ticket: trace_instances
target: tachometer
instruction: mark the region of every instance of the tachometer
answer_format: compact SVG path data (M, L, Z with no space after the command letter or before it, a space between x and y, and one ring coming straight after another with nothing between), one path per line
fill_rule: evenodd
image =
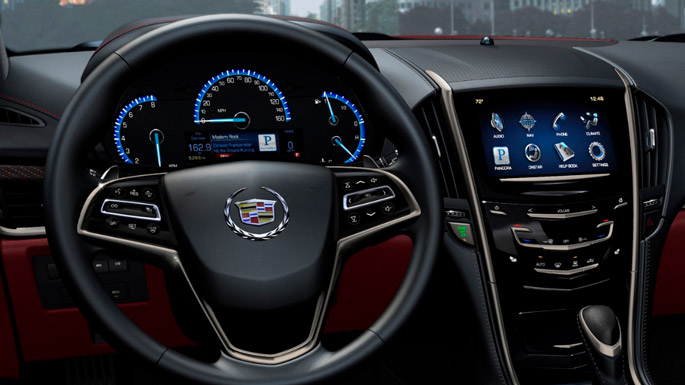
M162 167L164 156L164 146L165 136L162 128L158 126L159 118L156 113L157 105L157 98L153 95L147 95L135 99L126 105L120 112L115 122L114 129L114 140L117 151L122 160L127 163Z
M352 102L344 96L333 92L323 92L320 97L315 99L315 103L318 107L319 111L316 118L319 123L318 137L323 137L320 147L314 150L320 153L320 162L337 164L342 163L351 163L357 160L361 154L366 140L365 125L364 120L360 112Z
M194 123L200 125L210 124L240 129L269 127L273 127L274 123L283 123L291 120L288 104L282 92L271 80L262 75L250 70L234 70L225 71L211 78L203 87L196 99L194 113Z

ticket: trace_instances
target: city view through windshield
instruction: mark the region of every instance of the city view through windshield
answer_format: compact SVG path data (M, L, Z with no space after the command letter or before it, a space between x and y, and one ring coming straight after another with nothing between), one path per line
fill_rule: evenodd
M8 47L16 51L68 49L83 43L101 40L111 31L122 24L142 18L215 13L241 13L296 16L330 22L353 32L371 32L392 35L478 35L589 38L622 40L655 35L668 35L685 31L685 0L413 0L195 0L191 1L171 0L0 0L0 21L4 38Z

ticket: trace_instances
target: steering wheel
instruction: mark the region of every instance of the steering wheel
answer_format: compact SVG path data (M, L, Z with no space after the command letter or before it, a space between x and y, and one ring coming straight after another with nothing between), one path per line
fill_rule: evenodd
M91 320L116 348L128 350L173 375L204 383L305 383L321 381L350 368L377 352L410 315L428 282L442 233L441 197L431 149L410 109L388 82L362 58L334 40L291 22L256 16L216 15L192 18L167 25L139 37L111 54L86 78L62 116L47 162L45 193L48 238L58 266L84 315ZM323 166L284 162L236 161L169 172L105 180L96 179L87 172L87 155L105 134L121 94L137 75L173 55L220 47L231 41L231 50L277 47L308 58L333 71L356 92L368 115L401 152L398 162L386 169ZM128 257L181 274L221 349L217 362L207 363L163 346L145 333L123 314L105 292L92 269L94 251L114 248ZM321 330L339 272L348 256L366 246L401 233L409 235L413 242L411 261L403 281L392 303L372 326L344 348L331 352L320 344ZM240 329L251 322L277 323L285 316L287 335L297 336L290 345L256 343ZM146 232L117 227L112 215L124 213L150 223ZM144 191L139 199L119 200L121 189ZM265 226L251 226L243 215L254 211ZM365 215L373 209L378 215Z

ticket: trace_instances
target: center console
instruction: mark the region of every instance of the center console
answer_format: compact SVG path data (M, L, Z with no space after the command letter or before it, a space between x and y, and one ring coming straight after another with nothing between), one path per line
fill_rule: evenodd
M521 383L558 383L589 380L591 368L575 320L577 312L587 305L600 304L611 306L621 320L626 321L628 310L628 287L626 283L632 262L633 234L632 175L630 137L623 88L601 87L596 88L539 86L515 89L471 91L453 94L461 131L470 162L487 239L485 244L497 284L503 324L513 364Z

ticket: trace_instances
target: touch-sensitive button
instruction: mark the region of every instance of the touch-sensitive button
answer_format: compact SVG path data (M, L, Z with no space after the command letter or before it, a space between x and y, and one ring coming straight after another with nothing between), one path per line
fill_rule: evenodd
M389 200L395 198L395 193L388 185L379 187L368 189L347 194L343 197L343 208L347 211L357 208Z
M115 200L106 199L103 203L101 210L102 213L105 214L129 218L141 219L155 221L160 221L161 217L159 209L156 205L147 203L136 202Z

